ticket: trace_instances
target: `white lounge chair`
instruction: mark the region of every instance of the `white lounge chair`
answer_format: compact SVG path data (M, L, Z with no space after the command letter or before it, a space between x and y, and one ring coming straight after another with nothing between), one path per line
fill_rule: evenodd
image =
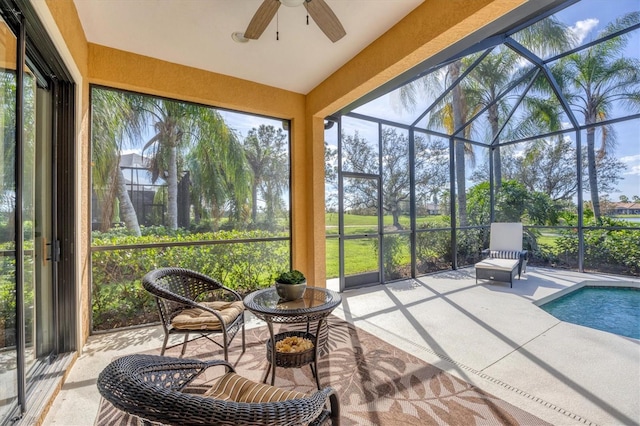
M522 273L526 272L526 267L528 251L522 249L523 231L523 227L522 223L518 223L496 222L491 224L490 235L490 245L488 249L483 250L483 254L487 256L487 258L475 264L476 278L476 285L479 279L486 279L496 281L509 282L511 287L515 276L518 275L519 280Z

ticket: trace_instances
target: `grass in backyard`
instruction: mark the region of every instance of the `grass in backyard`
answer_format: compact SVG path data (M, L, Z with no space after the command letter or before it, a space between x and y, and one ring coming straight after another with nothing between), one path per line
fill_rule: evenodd
M371 215L370 216L345 214L344 219L345 233L351 235L369 233L377 233L378 224L378 220L377 216ZM325 219L326 235L338 235L338 213L327 213ZM439 215L420 217L416 218L416 222L418 226L424 223L442 223L444 219ZM401 226L405 229L410 228L410 220L409 216L400 216L399 221ZM393 218L390 214L383 217L383 226L387 227L393 225Z

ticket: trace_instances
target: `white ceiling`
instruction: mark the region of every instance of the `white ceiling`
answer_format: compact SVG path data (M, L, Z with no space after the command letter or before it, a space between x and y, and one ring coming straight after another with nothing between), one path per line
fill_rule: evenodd
M425 0L326 0L345 28L347 35L333 44L310 18L306 26L306 8L282 6L259 40L252 40L247 43L238 43L232 40L231 33L244 31L263 0L74 0L87 40L94 43L193 67L257 82L299 93L306 94L419 5ZM276 40L276 19L279 29L279 40Z

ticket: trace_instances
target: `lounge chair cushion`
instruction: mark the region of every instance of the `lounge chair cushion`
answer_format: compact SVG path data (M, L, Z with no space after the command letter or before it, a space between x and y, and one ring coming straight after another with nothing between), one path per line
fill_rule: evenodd
M519 259L521 251L515 250L490 250L489 255L490 258L507 259Z
M220 330L222 329L218 318L211 313L202 309L196 308L190 308L183 311L172 320L172 326L177 329L194 330ZM229 302L219 301L214 302L202 302L201 304L219 312L223 319L225 324L229 324L235 320L244 311L244 306L242 301Z
M277 402L307 397L308 395L301 392L289 391L265 384L258 383L254 382L235 373L229 372L220 378L214 387L208 390L204 395L212 398L229 401L251 403Z
M490 258L481 261L475 264L476 268L497 270L502 271L512 271L518 267L519 262L516 257L516 259L506 259L494 258Z

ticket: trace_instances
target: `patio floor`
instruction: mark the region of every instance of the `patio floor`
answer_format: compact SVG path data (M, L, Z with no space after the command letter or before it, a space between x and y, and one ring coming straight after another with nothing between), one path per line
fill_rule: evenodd
M343 304L335 310L334 314L418 357L512 404L556 425L591 424L605 425L640 424L640 341L560 321L537 307L535 302L583 281L608 282L626 282L640 288L640 279L601 274L587 274L551 269L528 267L528 272L510 288L508 283L482 282L476 286L473 267L420 278L343 292ZM106 364L116 356L158 348L162 341L162 331L159 326L91 336L44 421L44 425L90 425L94 423L100 399L96 386L96 377ZM249 326L261 325L258 320L249 319ZM329 288L336 286L336 282L328 282Z

